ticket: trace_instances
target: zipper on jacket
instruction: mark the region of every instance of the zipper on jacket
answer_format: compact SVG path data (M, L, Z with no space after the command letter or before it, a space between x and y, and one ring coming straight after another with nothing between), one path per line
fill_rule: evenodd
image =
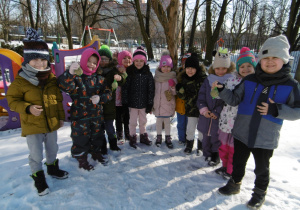
M272 99L274 102L275 98L277 92L277 88L278 86L276 84L273 94Z
M141 74L139 74L140 78L139 80L140 82L139 86L140 84L139 88L140 92L139 90L140 95L139 98L139 102L138 107L141 106L141 100L140 102L141 98Z
M257 90L259 84L257 82L257 84L254 91L252 96L251 99L250 104L252 104L253 100Z
M46 111L44 104L44 96L43 98L44 87L41 87L41 93L42 101L42 105L44 113L44 119L45 119L48 130L48 132L52 131L50 130L50 126L49 126L47 118Z

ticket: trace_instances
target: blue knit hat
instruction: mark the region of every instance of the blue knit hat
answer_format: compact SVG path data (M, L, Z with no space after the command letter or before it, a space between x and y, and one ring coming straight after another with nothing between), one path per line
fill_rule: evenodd
M246 63L250 63L254 68L254 70L257 64L253 51L251 51L248 47L244 47L240 50L240 54L237 60L236 65L236 69L238 73L239 71L239 69L242 64Z
M24 46L23 51L24 62L22 63L24 66L31 61L31 60L41 58L39 59L44 59L48 61L48 65L50 65L49 59L50 61L49 51L47 43L41 39L40 38L36 30L31 28L29 28L26 32L26 37L23 41Z

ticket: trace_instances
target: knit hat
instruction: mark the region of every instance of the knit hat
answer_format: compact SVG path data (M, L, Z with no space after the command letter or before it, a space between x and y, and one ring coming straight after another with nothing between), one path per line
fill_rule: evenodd
M121 52L118 54L118 63L119 65L123 65L122 62L123 59L127 56L129 56L132 60L132 56L130 52L125 50Z
M228 51L228 49L226 48L219 47L218 51L216 53L215 58L212 65L213 67L213 69L222 67L229 68L231 63Z
M98 52L100 56L105 56L111 60L112 60L112 54L109 48L110 47L106 45L102 45L100 49L99 48Z
M41 58L39 59L44 59L48 61L48 65L50 65L49 59L50 61L48 46L46 42L41 39L40 38L36 30L29 28L26 32L26 37L23 41L24 46L23 51L24 62L23 63L24 66L31 61L31 60Z
M199 70L200 68L199 64L199 60L196 53L192 53L190 57L187 58L185 64L185 68L192 67L192 68L196 68L196 70Z
M239 68L242 64L246 63L250 63L254 68L255 70L256 65L257 65L255 57L253 51L251 51L248 47L244 47L240 50L240 54L237 60L236 64L236 68L237 72L239 72Z
M82 69L84 74L86 75L90 75L96 72L97 69L101 60L101 58L97 51L92 48L86 48L88 49L84 50L81 56L80 62L80 66ZM95 67L94 71L90 71L87 66L88 59L93 55L94 55L99 58L98 59L98 60L96 68Z
M139 47L134 51L133 56L133 61L138 60L136 59L140 59L144 60L145 64L147 63L147 54L142 47Z
M283 60L285 65L286 64L288 63L290 58L289 51L290 46L287 38L283 35L279 35L279 36L269 38L265 41L260 50L258 54L258 62L260 62L260 60L266 57L277 57Z

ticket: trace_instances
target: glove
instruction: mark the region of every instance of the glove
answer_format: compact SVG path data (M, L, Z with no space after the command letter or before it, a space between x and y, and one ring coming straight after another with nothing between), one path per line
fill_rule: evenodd
M272 117L277 117L278 115L278 110L277 103L270 103L269 106L267 114L270 115L274 116Z
M174 80L173 79L169 79L168 82L170 87L174 87L176 84Z
M98 104L100 100L100 96L99 95L95 95L91 97L90 100L92 100L93 105L94 104Z
M69 73L72 75L77 74L75 73L80 73L76 71L78 71L78 69L81 69L79 64L77 62L73 62L70 67L69 69Z
M145 112L147 113L147 114L151 112L152 110L153 105L151 104L149 105L147 105L146 108Z

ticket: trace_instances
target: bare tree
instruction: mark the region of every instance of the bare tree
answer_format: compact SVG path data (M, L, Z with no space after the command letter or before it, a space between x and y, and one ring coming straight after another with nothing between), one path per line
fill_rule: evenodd
M289 14L289 19L287 25L286 35L288 39L291 46L290 51L294 51L299 50L300 36L299 32L300 22L300 0L292 0L292 1Z
M10 20L10 14L11 8L10 1L8 0L1 0L0 3L0 25L2 25L3 34L5 42L7 42L9 37L8 36L9 32Z
M200 6L199 7L200 3L200 0L196 0L196 2L194 10L194 15L192 23L191 31L190 34L189 47L188 51L191 51L194 45L194 38L196 29L197 21L198 13Z
M163 27L166 38L167 43L168 45L168 49L173 60L174 66L177 66L178 56L177 50L178 48L178 34L179 36L178 30L179 4L179 0L170 0L170 2L166 9L164 9L163 5L161 0L151 0L152 4L152 7L158 18L158 19Z
M182 5L182 15L181 30L181 56L185 55L184 54L185 44L185 31L184 33L185 27L185 14L186 4L186 0L183 0Z

